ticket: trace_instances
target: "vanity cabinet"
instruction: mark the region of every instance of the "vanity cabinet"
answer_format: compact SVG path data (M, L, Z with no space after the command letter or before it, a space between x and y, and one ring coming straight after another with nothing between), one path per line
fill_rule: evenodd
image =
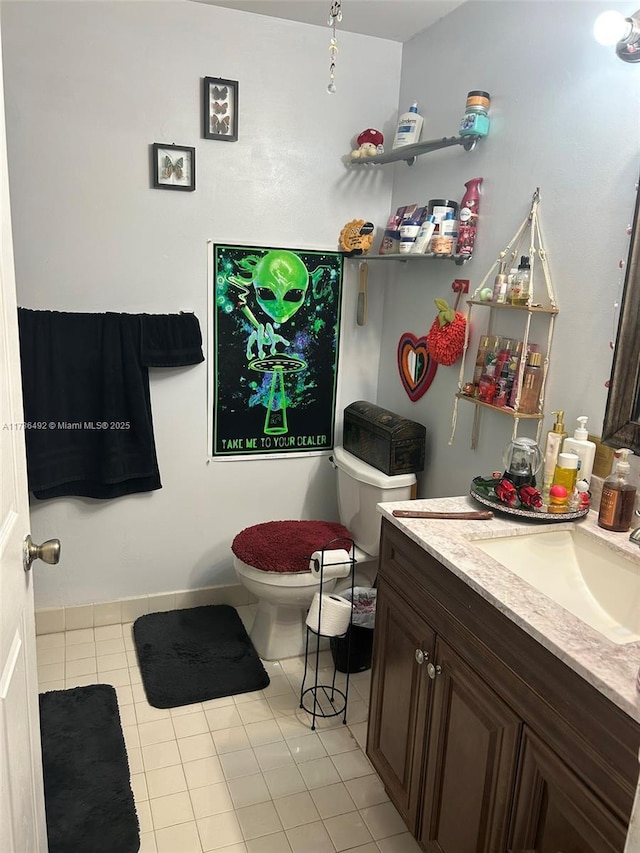
M622 853L637 780L640 726L605 697L383 517L367 752L391 799L424 851L439 853Z

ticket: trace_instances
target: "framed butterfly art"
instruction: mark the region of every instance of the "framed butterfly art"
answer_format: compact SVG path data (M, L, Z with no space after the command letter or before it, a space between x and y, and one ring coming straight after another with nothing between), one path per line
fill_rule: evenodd
M221 78L203 77L203 138L225 141L238 141L238 81L229 80Z
M195 148L170 144L153 143L152 148L152 172L154 188L189 191L195 191Z

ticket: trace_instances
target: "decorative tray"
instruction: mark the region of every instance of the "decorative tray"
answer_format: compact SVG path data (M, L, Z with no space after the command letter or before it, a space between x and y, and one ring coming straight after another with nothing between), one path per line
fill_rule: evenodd
M545 506L538 509L522 507L523 506L513 507L501 501L492 493L483 494L476 490L477 481L483 481L482 476L473 479L470 490L470 495L480 503L494 510L505 514L542 522L555 522L575 520L583 517L588 514L589 507L560 513L546 511Z

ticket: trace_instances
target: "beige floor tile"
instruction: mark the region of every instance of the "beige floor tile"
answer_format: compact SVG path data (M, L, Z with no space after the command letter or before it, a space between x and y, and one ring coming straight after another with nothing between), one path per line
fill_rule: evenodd
M156 830L156 835L157 853L192 853L202 853L202 847L198 830L196 823L193 821L172 826L162 829Z
M136 801L135 806L139 822L139 826L141 834L153 831L153 824L150 806L148 801Z
M96 653L99 656L118 654L126 652L124 638L118 636L118 638L103 640L99 640L95 643Z
M37 663L38 667L51 664L62 663L65 661L65 646L51 646L37 650Z
M221 765L226 779L229 780L257 773L260 769L253 749L245 749L219 756Z
M273 799L279 798L304 791L307 787L303 778L300 774L298 767L294 765L286 767L274 769L263 774L268 787Z
M217 755L211 734L208 732L205 734L201 734L183 738L179 738L177 742L177 746L183 763L209 757Z
M244 726L240 725L225 729L214 731L212 733L213 740L218 754L222 755L227 753L250 748L251 744Z
M243 838L239 823L234 812L226 812L200 819L197 823L204 851L218 850L229 846L243 842Z
M85 628L65 632L64 636L65 638L65 645L72 645L80 643L91 643L95 642L94 628Z
M145 833L141 833L140 838L140 847L138 853L157 853L157 849L155 837L155 832L147 832Z
M345 785L357 808L362 809L381 803L388 801L388 796L377 774L369 775L345 781Z
M324 819L356 810L356 806L343 782L339 782L331 785L311 790L310 794L314 802L319 813L320 817Z
M41 634L36 637L36 647L38 651L45 648L54 647L65 647L65 632L57 632L55 633Z
M271 719L262 722L250 723L245 726L246 735L251 746L255 747L283 740L284 737L276 719Z
M101 655L97 655L97 661L98 671L106 673L115 670L126 668L128 668L129 664L125 651L115 654Z
M78 675L85 675L91 673L97 673L97 665L95 657L89 657L75 660L68 660L66 663L65 677L72 677Z
M331 840L322 822L318 822L312 824L287 830L286 834L292 849L293 853L334 853L335 849Z
M119 706L119 710L120 720L122 725L137 725L137 721L135 709L133 705L125 705L120 707Z
M235 808L239 808L258 803L267 801L271 799L271 794L261 773L253 775L242 777L238 779L228 781L227 785Z
M144 772L144 766L142 758L142 752L140 748L127 748L127 754L130 774L139 773Z
M193 789L190 792L192 805L196 819L202 818L228 811L233 811L234 805L232 800L226 783L222 782Z
M400 815L391 802L386 802L377 805L362 809L360 813L368 828L372 836L375 840L403 833L407 828Z
M237 710L244 725L260 722L274 718L274 714L267 699L260 699L260 700L238 705Z
M65 679L54 680L56 681L46 682L38 682L38 692L41 693L49 692L55 690L66 689L68 686ZM79 686L77 685L71 685L74 686Z
M263 690L253 691L234 695L233 698L235 706L253 702L264 699Z
M186 762L183 766L189 790L196 788L225 781L224 774L218 757L215 756Z
M204 712L200 711L191 714L172 717L175 732L177 738L184 738L205 733L209 734L209 727Z
M357 743L363 751L366 750L368 723L366 722L356 723L348 726Z
M358 744L349 729L343 726L342 728L319 732L318 736L329 755L334 755L358 749Z
M260 768L263 772L277 768L292 765L295 763L287 742L283 740L272 743L270 743L255 747L254 752Z
M326 757L302 763L298 766L306 784L307 788L311 789L326 786L340 781L340 777L330 758Z
M190 798L188 792L181 792L165 796L151 799L150 803L154 826L156 830L182 823L190 822L194 820L194 816Z
M181 764L182 760L176 741L167 741L143 746L141 749L142 758L145 770L150 771Z
M205 708L207 703L203 703L208 724L211 731L216 731L242 725L242 720L235 705L231 704L226 706L210 709Z
M247 849L248 853L291 853L291 848L284 832L280 832L254 839L247 842Z
M310 733L301 737L288 739L287 744L292 755L296 763L300 763L311 760L326 757L327 752L323 743L317 733Z
M292 692L290 681L284 674L279 676L272 676L270 679L270 684L262 691L265 698L272 698L281 695L287 695Z
M138 728L140 739L140 744L144 746L167 741L175 740L175 735L171 719L163 719L147 722L139 723Z
M131 789L136 802L141 802L149 799L145 773L132 774L130 777Z
M343 781L363 776L370 775L373 771L371 764L361 750L355 750L355 751L343 753L332 756L332 760L340 776Z
M133 694L131 685L121 685L116 688L117 699L119 707L121 708L126 705L134 704Z
M414 838L407 832L401 835L393 836L384 839L380 839L377 843L380 853L421 853L421 850Z
M161 797L182 792L187 790L186 780L182 765L172 766L146 771L146 777L149 796L151 800Z
M336 851L344 851L354 847L368 843L373 840L372 836L360 813L356 811L347 813L324 820L324 825L334 844Z
M51 681L65 679L65 662L56 662L48 664L39 665L37 669L38 681L44 683ZM95 659L93 669L88 669L81 673L72 673L72 675L79 674L85 674L88 672L95 672Z
M119 638L123 637L123 627L121 623L106 625L94 627L95 638L96 642L111 639Z
M269 801L240 808L235 811L236 815L245 840L249 840L257 837L271 834L282 830L282 826L273 802Z
M298 826L318 821L321 817L315 805L313 800L308 792L302 792L290 796L281 798L274 800L274 805L278 813L281 823L285 830Z
M173 717L186 715L200 711L203 711L202 703L192 703L192 704L181 706L174 708L170 709L170 715Z

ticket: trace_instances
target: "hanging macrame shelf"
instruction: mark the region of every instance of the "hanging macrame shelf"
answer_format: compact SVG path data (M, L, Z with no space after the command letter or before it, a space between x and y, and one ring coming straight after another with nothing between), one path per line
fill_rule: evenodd
M540 193L538 187L533 195L529 214L511 240L502 251L480 284L467 302L465 340L458 381L458 391L455 396L450 444L454 443L457 421L458 401L467 401L476 407L472 428L471 449L477 449L481 412L485 410L511 417L513 421L512 438L516 439L520 420L538 420L536 442L540 441L544 411L544 396L556 315L558 310L549 269L547 254L542 241L539 217ZM526 318L521 352L526 356L520 359L517 374L517 394L513 408L505 406L501 407L480 400L474 396L464 393L463 388L469 384L469 376L465 381L465 375L468 371L467 358L472 311L476 306L491 310L485 335L492 335L496 312L521 312ZM499 270L506 264L515 260L521 254L529 254L531 269L531 292L529 305L514 305L481 300L478 296L486 286L495 269ZM542 367L543 373L538 409L535 413L518 412L532 316L538 314L548 315L547 343ZM546 298L543 302L535 301L535 271L537 262L541 268L546 290ZM529 248L525 251L522 247L527 233L529 237Z

